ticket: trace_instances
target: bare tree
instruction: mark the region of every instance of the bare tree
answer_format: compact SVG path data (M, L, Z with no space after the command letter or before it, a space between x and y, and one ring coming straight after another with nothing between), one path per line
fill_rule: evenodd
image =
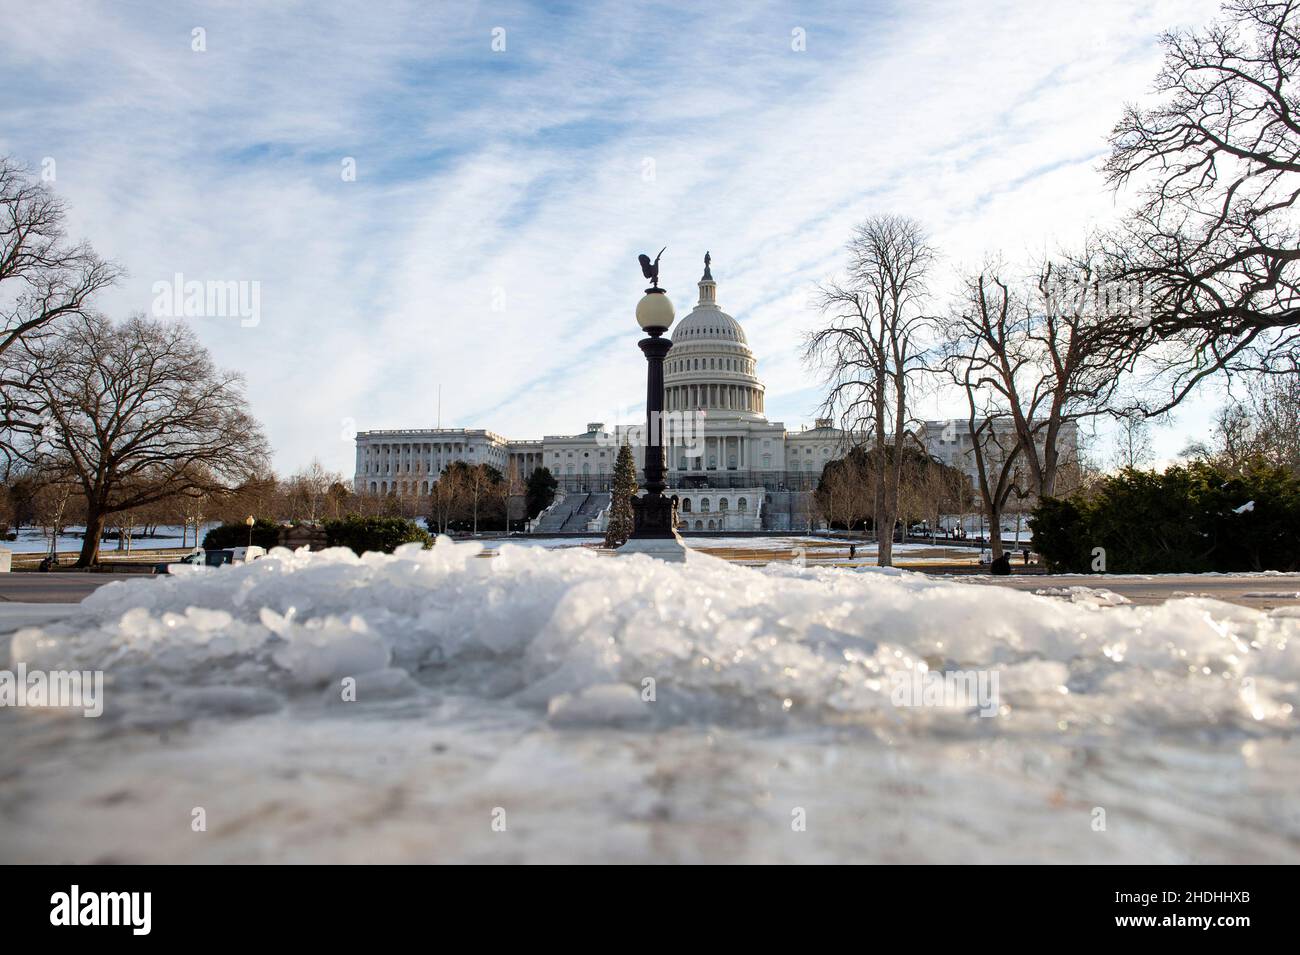
M464 468L464 487L465 505L469 509L472 523L472 533L477 536L479 515L482 508L491 504L504 503L504 494L507 488L497 472L487 464L479 464Z
M1141 201L1124 228L1108 242L1112 275L1140 284L1148 315L1131 330L1167 390L1149 411L1159 412L1179 403L1202 379L1221 370L1272 369L1300 346L1300 237L1294 209L1300 194L1300 95L1295 84L1300 68L1297 4L1291 0L1232 0L1224 6L1224 17L1204 30L1169 32L1162 39L1166 56L1155 86L1161 101L1150 108L1130 106L1111 134L1106 174L1113 187L1138 186Z
M324 518L331 505L331 490L343 483L343 475L326 470L318 459L313 459L307 468L292 475L284 481L281 489L284 496L286 515L290 520L314 523Z
M992 265L984 273L966 278L964 299L955 303L945 323L945 371L965 396L967 407L966 429L940 436L961 446L970 441L968 453L974 463L978 495L993 529L990 535L993 557L1002 556L1001 518L1012 494L1025 495L1018 479L1024 465L1026 442L1038 457L1040 434L1046 424L1034 413L1052 391L1046 384L1043 356L1033 340L1034 319L1025 299L1017 297ZM1058 456L1055 452L1039 463L1037 485L1054 480Z
M231 490L248 480L264 462L268 449L259 425L247 414L241 376L216 369L209 355L188 326L135 317L117 326L98 316L78 320L57 336L46 341L36 356L37 380L45 395L51 424L25 454L37 461L65 466L79 485L86 501L86 538L77 564L88 567L97 561L101 535L108 517L189 491L213 494Z
M928 321L918 310L927 292L927 274L935 255L918 223L900 216L872 216L858 227L848 245L850 264L846 280L828 283L819 288L818 303L825 322L805 338L805 362L823 370L830 391L822 407L851 434L868 434L875 475L873 518L879 544L877 561L880 566L892 566L893 529L897 520L903 452L909 420L909 384L922 370L922 337Z
M1214 462L1230 473L1241 474L1252 462L1262 462L1300 474L1300 367L1293 374L1284 376L1256 375L1250 380L1247 398L1228 403L1216 414L1211 434L1205 439L1191 443L1183 451L1184 455Z
M1017 436L998 426L1007 420L991 405L981 403L981 393L975 386L968 369L967 376L963 380L963 390L967 398L968 410L967 430L971 438L971 451L975 464L979 496L990 525L990 545L993 558L1002 556L1001 524L1004 511L1012 494L1023 497L1025 492L1018 484L1020 461L1023 450Z
M968 407L1000 420L996 429L1010 428L1018 444L1025 494L1037 497L1055 495L1062 468L1072 466L1070 457L1081 421L1115 414L1119 404L1120 368L1130 355L1126 313L1108 301L1090 252L1075 257L1042 261L1024 282L1003 278L1004 266L991 261L981 273L966 277L964 294L944 321L946 371L956 385L968 391ZM981 429L987 440L993 440L993 431Z
M874 504L872 491L875 482L864 453L859 449L824 466L814 497L814 504L821 517L830 525L843 524L848 531L872 511Z
M0 157L0 464L7 470L15 457L14 442L27 443L43 425L43 394L35 385L36 371L32 365L30 352L19 343L31 343L50 333L59 320L86 316L93 295L114 283L121 273L118 267L99 258L87 244L70 244L65 233L66 205L46 186L38 182L27 168L10 157Z
M182 547L187 546L189 529L192 524L194 530L194 546L198 546L200 542L199 535L200 529L210 506L210 500L207 494L196 490L188 492L182 492L178 497L176 511L180 514L182 525Z
M1149 464L1153 457L1150 430L1146 417L1138 412L1130 412L1120 416L1117 420L1117 429L1114 439L1114 462L1116 467L1137 469Z
M1249 386L1249 401L1253 420L1256 424L1256 437L1257 451L1264 460L1272 464L1290 469L1293 473L1300 474L1300 356L1292 357L1289 373L1256 377Z
M283 510L279 482L264 461L252 472L246 475L233 486L220 486L220 482L201 476L188 483L206 499L206 513L214 520L224 523L237 523L245 521L248 516L261 517L271 517L279 515Z
M445 534L464 496L464 484L463 469L449 466L443 468L436 482L431 486L430 505L430 517L433 525L437 527L439 533Z
M527 486L518 466L515 462L511 461L508 468L503 491L505 497L506 511L506 530L508 534L514 523L526 519L526 498Z
M33 517L36 524L42 528L48 541L47 556L53 559L57 557L58 541L70 521L71 511L75 505L73 497L77 487L69 479L69 475L59 469L39 474L32 499Z

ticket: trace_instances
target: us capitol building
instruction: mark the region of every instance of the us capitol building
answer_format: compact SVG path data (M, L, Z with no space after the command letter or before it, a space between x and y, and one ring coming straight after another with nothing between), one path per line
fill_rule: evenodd
M794 431L765 417L765 389L757 373L757 362L741 324L720 308L708 253L696 305L671 331L673 347L665 361L665 410L702 422L700 431L688 445L665 446L668 485L678 497L682 530L799 530L814 524L811 495L827 462L841 456L866 436L835 428L829 419L818 419L813 428ZM443 468L456 461L488 465L524 478L543 466L556 478L561 492L554 504L533 523L536 531L598 531L605 525L614 463L624 425L607 432L604 422L593 422L580 434L547 436L539 440L512 440L486 429L415 429L364 431L356 435L355 491L377 495L424 496ZM934 457L967 471L977 487L966 420L926 422L917 434ZM644 449L632 443L639 470Z

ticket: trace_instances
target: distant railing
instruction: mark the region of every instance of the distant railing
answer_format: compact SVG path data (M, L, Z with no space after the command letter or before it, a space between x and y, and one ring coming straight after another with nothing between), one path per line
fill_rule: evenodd
M671 472L664 476L670 490L736 489L761 487L769 491L812 491L816 489L821 474L812 472L789 472L730 470L719 469L701 472ZM554 474L559 488L570 491L593 492L607 492L611 489L613 477L609 472L592 475L570 474ZM637 472L638 485L644 485L645 477L642 471Z

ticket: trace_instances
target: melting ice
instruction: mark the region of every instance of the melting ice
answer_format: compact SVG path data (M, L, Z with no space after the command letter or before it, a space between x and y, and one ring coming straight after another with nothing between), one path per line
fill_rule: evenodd
M773 565L755 570L694 553L686 565L508 545L485 558L479 545L441 541L429 552L412 545L391 556L277 551L250 565L103 586L70 619L17 631L8 644L9 667L106 671L103 717L76 721L51 713L0 709L0 755L9 771L0 786L0 861L1288 861L1300 861L1297 718L1300 701L1300 615L1187 598L1150 608L1038 595L914 574ZM936 705L898 705L891 688L980 673L998 692L993 709L944 693ZM207 831L190 828L194 807L204 807Z

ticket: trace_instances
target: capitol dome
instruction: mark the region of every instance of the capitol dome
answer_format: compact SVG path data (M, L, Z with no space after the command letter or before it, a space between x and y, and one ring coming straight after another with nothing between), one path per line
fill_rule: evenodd
M721 339L748 345L747 339L741 326L733 317L724 312L714 304L706 304L702 302L676 326L671 337L675 345L707 338Z
M704 273L699 283L699 300L693 309L672 331L673 346L665 362L665 404L668 411L704 411L713 417L763 418L763 387L756 374L756 362L741 324L717 306L716 284L711 274L711 258L706 252Z

